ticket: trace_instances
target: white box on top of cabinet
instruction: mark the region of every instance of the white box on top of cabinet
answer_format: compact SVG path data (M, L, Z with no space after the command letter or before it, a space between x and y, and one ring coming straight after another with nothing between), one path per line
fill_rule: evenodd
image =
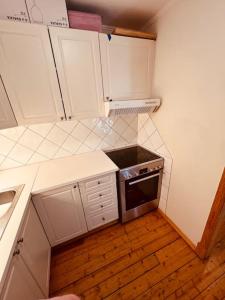
M26 2L30 19L31 22L33 23L51 25L49 26L69 27L69 23L68 18L66 4L65 0L40 0L36 1L32 0L23 0L26 1Z
M1 0L0 3L0 18L3 19L13 21L25 22L25 23L29 22L29 18L27 9L26 5L25 0Z

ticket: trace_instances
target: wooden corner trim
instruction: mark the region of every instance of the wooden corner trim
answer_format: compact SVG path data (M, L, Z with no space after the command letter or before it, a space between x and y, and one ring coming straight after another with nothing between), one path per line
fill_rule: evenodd
M182 231L166 214L160 209L158 207L158 211L161 216L170 224L173 228L183 239L192 249L192 250L196 252L196 246Z
M209 253L208 252L212 241L214 236L214 233L216 229L219 217L225 204L225 168L224 168L221 180L220 181L210 212L204 231L200 242L197 244L196 251L199 257L203 259L207 257Z

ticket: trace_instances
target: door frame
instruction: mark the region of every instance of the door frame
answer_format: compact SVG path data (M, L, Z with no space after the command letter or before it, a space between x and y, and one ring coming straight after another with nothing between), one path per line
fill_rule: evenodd
M215 245L218 232L217 231L219 224L220 218L225 207L225 167L223 171L223 172L213 203L211 209L201 240L197 245L196 250L196 252L200 258L204 259L208 257L209 256L214 245Z

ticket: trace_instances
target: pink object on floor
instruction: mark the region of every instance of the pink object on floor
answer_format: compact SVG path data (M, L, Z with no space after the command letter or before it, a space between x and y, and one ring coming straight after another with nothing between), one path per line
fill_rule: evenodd
M96 14L87 13L76 11L68 10L68 12L69 24L71 28L87 30L95 31L100 32L102 31L102 23L101 16Z
M47 300L80 300L80 298L78 296L70 294L71 295L68 295L60 296L49 299Z

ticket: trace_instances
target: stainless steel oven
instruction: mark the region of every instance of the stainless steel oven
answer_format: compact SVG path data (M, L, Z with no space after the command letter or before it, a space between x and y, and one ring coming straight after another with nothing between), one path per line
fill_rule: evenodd
M158 207L160 196L164 163L164 159L158 155L138 145L131 146L109 151L106 151L106 155L119 167L119 171L117 173L117 181L119 205L120 218L122 222L126 222L144 214Z
M160 197L162 180L163 170L163 161L159 161L158 162L152 162L146 165L138 166L129 170L121 170L118 175L119 187L120 206L121 218L122 222L126 222L137 217L146 213L158 207Z

